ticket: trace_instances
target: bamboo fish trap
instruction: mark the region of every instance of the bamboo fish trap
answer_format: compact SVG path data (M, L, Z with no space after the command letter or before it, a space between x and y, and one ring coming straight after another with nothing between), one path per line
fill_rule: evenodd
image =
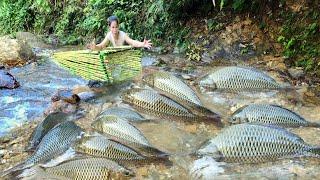
M133 78L141 72L141 58L142 54L140 50L136 50L129 46L123 46L119 47L109 47L100 52L87 50L70 51L62 52L58 52L53 54L53 60L59 65L67 69L72 73L82 77L88 80L95 80L104 81L110 83L114 83L119 82Z

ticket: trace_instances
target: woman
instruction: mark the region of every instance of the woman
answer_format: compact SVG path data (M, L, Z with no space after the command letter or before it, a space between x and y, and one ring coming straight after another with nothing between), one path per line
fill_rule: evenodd
M101 43L96 45L96 44L93 43L88 45L88 48L94 50L101 50L107 46L111 42L114 47L119 46L123 46L125 42L133 47L146 48L150 49L152 47L152 43L148 40L144 39L144 41L142 42L135 40L131 39L125 32L119 30L119 22L117 17L115 16L110 16L108 19L109 30L110 30L107 34L105 38Z

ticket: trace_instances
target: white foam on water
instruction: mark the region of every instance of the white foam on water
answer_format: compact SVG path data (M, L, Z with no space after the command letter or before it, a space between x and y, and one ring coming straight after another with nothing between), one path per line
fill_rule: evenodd
M224 173L224 169L221 166L225 164L226 163L216 162L212 157L206 156L203 157L194 161L191 165L189 173L192 178L195 179L204 179L202 180L212 179L213 177L218 175Z
M11 103L15 101L15 99L11 96L5 96L1 98L0 103L2 104Z

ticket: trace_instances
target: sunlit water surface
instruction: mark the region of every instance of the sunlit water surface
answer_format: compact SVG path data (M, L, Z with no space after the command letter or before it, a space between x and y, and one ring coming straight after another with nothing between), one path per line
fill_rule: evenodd
M27 65L27 66L11 69L9 72L15 77L20 84L20 87L13 89L0 89L0 136L4 135L7 132L14 127L20 126L24 123L32 120L42 115L46 108L50 105L52 96L58 89L65 88L72 88L76 85L86 84L86 81L78 77L71 74L57 65L47 57L37 63Z

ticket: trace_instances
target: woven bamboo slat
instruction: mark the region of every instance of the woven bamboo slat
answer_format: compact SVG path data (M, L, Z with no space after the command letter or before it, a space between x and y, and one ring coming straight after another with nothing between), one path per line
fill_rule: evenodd
M119 47L109 47L100 52L87 50L69 51L62 52L58 52L53 54L53 59L58 65L63 67L70 71L70 72L82 77L83 78L89 80L93 80L106 81L110 83L114 83L124 81L132 78L141 73L141 57L142 55L140 50L136 50L129 46L123 46Z

